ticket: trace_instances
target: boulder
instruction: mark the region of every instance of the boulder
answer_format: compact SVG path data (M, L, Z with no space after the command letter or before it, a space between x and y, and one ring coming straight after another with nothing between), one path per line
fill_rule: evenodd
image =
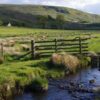
M92 91L98 93L100 92L100 86L98 87L94 87L93 86Z
M92 80L89 80L90 85L91 84L95 83L95 79L90 79Z

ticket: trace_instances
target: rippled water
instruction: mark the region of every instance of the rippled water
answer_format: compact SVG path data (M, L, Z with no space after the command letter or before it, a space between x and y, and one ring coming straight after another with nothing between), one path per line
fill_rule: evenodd
M41 94L43 93L38 94L40 93L36 94L38 93L24 93L23 95L19 96L17 96L15 100L100 100L100 98L98 94L88 93L73 92L73 94L71 91L71 93L67 90L59 89L61 88L57 87L57 84L62 85L60 84L65 85L69 82L72 81L77 83L81 83L80 82L86 86L87 88L91 87L100 86L100 71L96 68L93 69L89 69L83 70L79 73L78 73L75 75L70 76L62 79L56 80L50 80L49 90L45 93ZM95 80L95 83L91 84L90 85L89 80L90 80L93 79ZM95 97L97 98L99 99L95 99Z

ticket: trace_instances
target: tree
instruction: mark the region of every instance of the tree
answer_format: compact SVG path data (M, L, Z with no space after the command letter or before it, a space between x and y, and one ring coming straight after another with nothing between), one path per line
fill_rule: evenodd
M60 29L58 28L63 29L64 28L65 20L64 16L60 14L61 15L57 15L56 20L57 28Z
M3 23L0 19L0 26L4 25L3 24Z
M57 15L56 19L57 21L62 22L62 21L65 22L65 19L63 15L59 14L60 15Z
M48 16L38 16L37 19L37 21L41 28L45 28L48 21Z

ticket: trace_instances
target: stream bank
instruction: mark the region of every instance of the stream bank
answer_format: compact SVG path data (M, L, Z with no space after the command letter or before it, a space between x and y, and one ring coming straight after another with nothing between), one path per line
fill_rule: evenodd
M99 94L100 92L87 92L73 91L74 90L70 91L67 89L62 88L61 86L66 86L71 82L76 84L80 84L84 86L87 90L88 87L90 89L96 87L100 87L100 70L99 72L97 68L89 68L84 70L83 70L74 75L71 75L67 77L60 79L50 79L49 82L49 88L47 92L43 93L35 93L37 92L29 93L25 93L22 95L17 96L15 99L16 100L100 100L100 98ZM94 83L90 83L90 80L95 80L95 82Z

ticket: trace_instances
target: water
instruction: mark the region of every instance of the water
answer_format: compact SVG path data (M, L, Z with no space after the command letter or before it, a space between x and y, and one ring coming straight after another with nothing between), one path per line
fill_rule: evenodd
M89 93L73 92L70 93L68 90L65 90L58 87L58 85L64 85L68 84L68 82L72 81L77 83L81 83L80 82L86 86L88 88L99 86L100 86L100 70L99 72L97 68L93 68L95 69L87 69L80 72L75 75L72 75L68 77L62 79L56 80L50 80L49 85L49 90L45 93L24 93L23 95L17 96L15 100L96 100L100 100L99 94ZM89 80L93 79L92 80L94 79L95 81L95 83L91 84L90 85ZM96 99L95 98L96 96Z

